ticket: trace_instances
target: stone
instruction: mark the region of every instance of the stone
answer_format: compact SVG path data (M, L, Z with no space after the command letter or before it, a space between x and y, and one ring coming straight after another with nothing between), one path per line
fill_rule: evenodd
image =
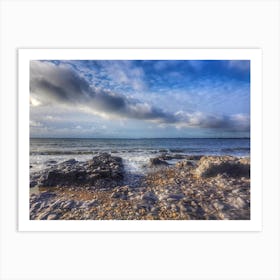
M150 165L151 167L158 166L168 166L169 164L165 161L159 158L151 158L150 161Z
M206 157L202 157L199 162L195 172L199 177L205 178L212 177L216 176L220 174L224 174L229 176L232 177L242 177L242 176L247 178L250 177L250 164L248 158L246 159L241 159L229 156L225 156L221 157L217 156L216 157L212 156L208 156Z
M49 214L47 217L47 220L56 220L62 215L59 213L51 213L53 214Z
M128 186L124 186L122 187L121 187L114 189L113 194L112 192L111 198L115 198L127 200L128 198L129 190Z
M36 173L30 175L30 187L38 186L43 187L72 186L76 186L91 187L89 186L99 187L104 186L106 180L106 187L113 187L116 181L121 181L124 176L124 169L121 157L114 157L106 153L103 153L99 155L94 157L90 160L85 162L80 162L74 159L67 160L57 165L54 165L46 169Z
M141 198L141 199L145 201L153 204L157 202L158 200L158 198L154 192L150 191L145 193L144 193Z
M173 202L180 201L183 197L184 199L185 195L181 193L177 193L179 194L170 194L167 198L168 201L175 201Z
M32 188L36 186L37 186L37 182L34 180L35 181L30 181L30 188Z

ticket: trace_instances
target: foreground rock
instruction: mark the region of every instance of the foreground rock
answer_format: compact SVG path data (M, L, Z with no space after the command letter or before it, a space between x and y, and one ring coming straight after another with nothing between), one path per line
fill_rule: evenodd
M123 179L124 173L122 159L118 157L114 157L106 153L104 153L95 157L91 160L84 162L80 162L73 159L54 165L49 168L39 172L31 174L30 187L46 187L69 186L84 186L82 187L91 186L102 186L106 187L110 186L116 186L116 183Z
M30 195L30 219L77 219L106 220L110 219L121 220L146 220L150 219L159 220L245 220L250 219L250 158L220 157L202 157L199 161L195 160L193 164L193 158L181 161L174 166L164 166L160 169L153 170L139 181L137 186L117 184L115 180L108 180L110 188L75 187L63 186L59 188L53 188L43 193ZM99 159L102 166L106 157L112 164L112 156L104 155L93 160L96 165ZM115 186L109 183L115 181ZM118 158L117 162L121 162Z
M151 157L149 166L152 167L164 166L168 166L169 164L164 160L160 158L152 158Z
M241 159L229 156L220 156L212 157L214 156L209 156L207 157L202 157L199 162L198 165L197 169L195 171L196 174L201 177L211 177L216 176L219 174L226 174L231 177L249 177L250 175L250 159L248 158L241 158Z

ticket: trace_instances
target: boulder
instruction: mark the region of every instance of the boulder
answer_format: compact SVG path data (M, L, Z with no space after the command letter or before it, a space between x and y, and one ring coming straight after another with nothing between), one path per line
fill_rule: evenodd
M203 178L212 177L216 176L220 174L225 174L231 177L250 177L250 158L240 158L229 156L203 156L198 163L198 166L195 171L196 175Z
M165 161L160 158L151 158L150 161L150 165L151 167L160 166L168 166L169 164Z
M106 182L106 185L110 186L112 182L122 180L124 175L124 170L123 166L122 159L118 157L114 157L107 153L103 153L85 162L80 162L74 159L71 159L55 165L51 166L51 167L36 173L30 175L30 187L36 187L34 186L44 187L67 186L91 186L104 185ZM100 182L104 180L104 184Z

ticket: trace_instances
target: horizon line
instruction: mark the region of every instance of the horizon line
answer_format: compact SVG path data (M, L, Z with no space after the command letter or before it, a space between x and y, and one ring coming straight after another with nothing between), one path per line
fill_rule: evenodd
M132 140L151 139L250 139L250 137L29 137L29 139L121 139Z

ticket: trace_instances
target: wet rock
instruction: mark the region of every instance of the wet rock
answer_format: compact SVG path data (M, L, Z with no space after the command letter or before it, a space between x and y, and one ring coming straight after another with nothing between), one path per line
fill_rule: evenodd
M165 153L167 154L163 154L158 158L162 160L168 160L179 159L183 159L187 156L180 154L169 154Z
M150 161L150 165L151 167L160 166L168 166L169 164L165 161L159 158L151 158Z
M61 165L72 165L78 162L78 161L74 159L70 159L66 161L65 160L62 164L61 162Z
M48 160L45 162L47 166L51 166L57 164L57 161L53 160Z
M184 161L177 162L175 166L178 168L182 168L191 167L195 166L195 163L192 161L188 160L184 160Z
M99 155L92 158L94 159L84 162L80 162L74 159L68 160L36 173L30 175L30 187L36 187L34 186L44 187L67 186L80 186L87 187L92 186L97 187L105 184L109 187L115 185L114 182L122 180L124 176L124 170L122 160L120 157L114 157L106 153L103 153Z
M200 155L187 155L185 158L188 160L192 160L197 161L199 160L204 156Z

